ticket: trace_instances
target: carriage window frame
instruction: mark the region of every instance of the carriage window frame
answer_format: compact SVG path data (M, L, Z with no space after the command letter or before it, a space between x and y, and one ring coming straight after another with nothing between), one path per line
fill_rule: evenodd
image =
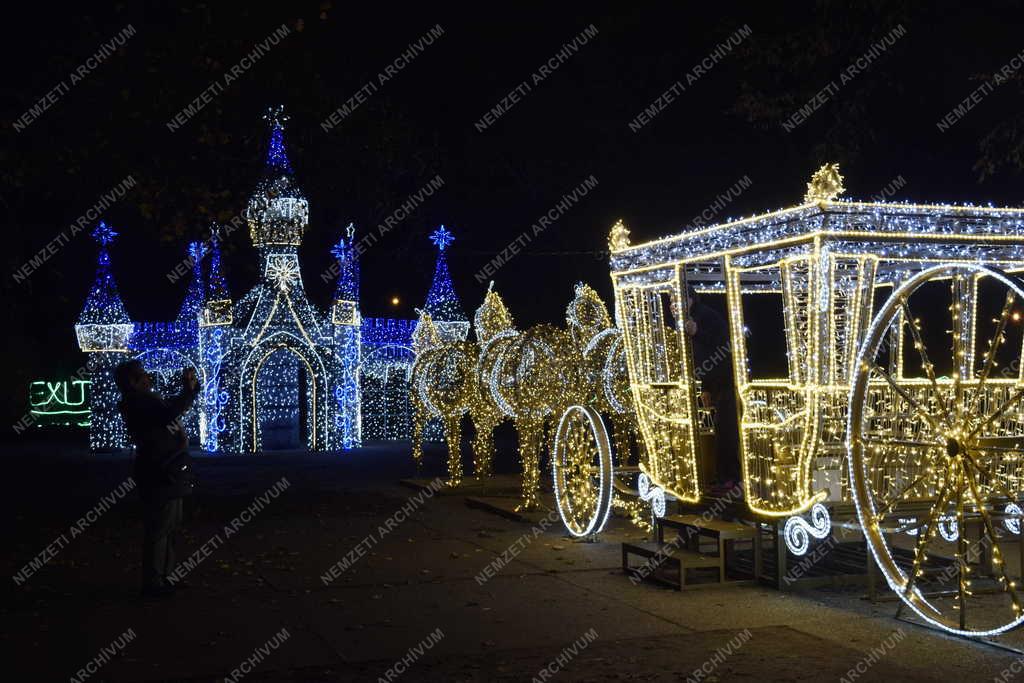
M686 377L683 366L686 340L680 324L681 316L678 286L671 281L656 285L628 288L623 291L625 320L633 347L633 362L637 372L636 383L648 386L677 386L683 383ZM675 352L668 346L669 339L674 341ZM672 330L673 338L665 334L665 330ZM658 325L662 321L667 324Z

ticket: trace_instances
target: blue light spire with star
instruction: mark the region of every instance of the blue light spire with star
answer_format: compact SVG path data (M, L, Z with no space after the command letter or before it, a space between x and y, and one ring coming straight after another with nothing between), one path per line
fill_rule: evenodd
M221 257L221 249L220 245L222 238L221 228L220 224L212 223L210 230L211 234L209 245L210 259L208 285L206 296L208 301L227 300L231 298L224 275Z
M442 225L431 234L429 238L439 250L433 278L424 309L434 321L449 322L468 322L468 318L463 310L451 280L446 257L447 249L454 240L454 235Z
M269 108L264 118L271 125L271 136L268 148L266 163L268 168L291 175L293 171L288 158L283 137L284 128L289 118L281 104Z
M205 244L200 241L193 241L188 244L188 259L192 267L192 277L180 310L177 321L180 325L193 326L198 324L198 317L204 301L204 285L202 273L202 261L208 250Z
M338 277L334 296L334 300L351 301L359 302L359 263L354 240L354 226L351 222L347 227L345 233L334 246L331 252L338 262Z
M122 301L112 272L109 247L119 234L104 221L100 221L91 233L99 248L95 278L78 320L79 324L130 324L131 320L127 314Z

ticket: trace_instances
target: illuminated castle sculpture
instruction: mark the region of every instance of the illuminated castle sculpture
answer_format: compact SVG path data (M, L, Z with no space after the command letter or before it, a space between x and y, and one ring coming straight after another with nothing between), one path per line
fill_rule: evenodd
M137 357L156 378L157 391L177 390L182 369L195 368L201 383L201 393L185 420L186 431L208 452L252 452L275 448L307 448L318 451L348 449L361 445L360 382L361 337L364 323L378 328L380 321L363 321L360 316L358 261L351 226L332 251L338 262L338 276L332 310L324 314L307 300L297 251L308 223L308 203L295 181L283 141L285 117L279 107L268 114L271 132L265 171L243 214L259 256L260 282L237 301L232 301L221 270L220 235L215 227L210 241L188 245L192 279L178 318L170 323L135 323L127 315L112 274L109 247L117 234L103 222L92 233L100 247L95 281L76 326L79 347L87 353L92 390L90 405L90 444L93 449L116 449L129 445L117 407L119 394L111 379L114 366L125 360ZM205 279L201 262L209 255L209 267Z

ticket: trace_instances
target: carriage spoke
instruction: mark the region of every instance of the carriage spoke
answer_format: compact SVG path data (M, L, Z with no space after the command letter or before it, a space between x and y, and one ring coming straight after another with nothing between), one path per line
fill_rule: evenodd
M977 446L969 448L969 450L980 453L991 452L1001 452L1020 453L1024 453L1024 446L1016 447L986 446Z
M951 483L947 480L943 485L936 500L929 511L927 524L920 530L915 546L913 563L911 572L903 591L904 599L912 600L912 591L922 563L929 540L935 535L937 524L936 510L943 510L948 502L948 493Z
M966 575L969 570L967 566L967 552L966 529L964 517L963 484L965 468L961 464L957 469L957 493L956 516L959 532L957 542L956 556L958 567L958 593L960 629L966 629L966 600L967 590Z
M937 402L943 413L947 427L951 427L953 422L939 388L935 374L934 367L929 358L923 339L917 326L916 321L911 312L907 300L903 299L900 304L904 313L903 320L910 328L914 341L914 345L922 359L922 365L931 384Z
M883 369L879 365L875 364L872 369L878 372L898 395L902 398L917 412L919 416L926 420L931 427L934 433L941 434L943 430L935 421L925 407L916 399L905 391L891 376L888 372Z
M926 448L926 449L942 447L944 445L937 442L918 441L914 440L892 439L881 439L865 438L861 440L865 443L876 445L887 445Z
M966 369L968 375L973 374L973 368L965 368L963 360L966 353L963 338L964 330L963 319L961 313L961 302L963 298L963 275L957 274L950 280L951 296L950 308L952 320L953 384L952 395L954 399L954 412L957 422L961 420L963 407L961 391L964 372Z
M1016 391L1002 404L996 410L993 414L986 418L972 429L966 438L968 441L974 437L986 426L1001 416L1012 405L1020 400L1024 395L1024 387Z
M970 455L969 451L965 451L965 455L971 464L980 474L985 476L989 479L989 483L983 485L992 488L996 488L1000 490L1000 494L1007 498L1011 502L1018 502L1020 494L1015 495L1009 492L1002 483L998 475L993 473Z
M923 481L930 476L936 476L936 471L929 472L927 471L919 477L886 502L875 514L876 521L881 521L904 496L908 492L912 490Z
M982 371L979 376L979 382L976 388L975 397L968 415L973 415L977 410L980 404L984 386L994 366L995 355L1005 338L1004 333L1010 317L1012 307L1015 301L1015 293L1011 290L1007 292L1003 308L997 323L996 331L990 341Z
M991 518L982 498L980 497L976 483L969 470L963 468L964 474L970 487L975 503L980 513L984 527L992 545L992 562L999 568L1004 590L1010 594L1015 619L1019 616L1021 609L1014 582L1010 580L1006 573L1005 564L1002 559L1001 549L997 541ZM961 536L965 534L965 529L961 528Z
M863 439L864 442L872 445L887 446L891 446L894 448L886 448L881 450L882 454L881 458L879 462L874 462L876 455L869 455L869 463L873 469L880 470L887 464L890 457L898 448L921 448L926 450L930 450L936 448L942 448L941 444L908 440L890 439Z

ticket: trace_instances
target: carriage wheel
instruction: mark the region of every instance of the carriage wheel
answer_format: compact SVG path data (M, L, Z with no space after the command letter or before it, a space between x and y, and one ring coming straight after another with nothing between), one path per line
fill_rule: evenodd
M894 292L874 319L857 357L857 373L849 401L848 444L850 480L858 515L866 540L887 582L907 606L932 625L960 635L991 636L1022 624L1020 567L1007 568L1004 546L1021 542L1019 538L1001 530L1024 499L1024 389L1016 366L1011 363L1012 377L994 368L1015 303L1024 301L1024 290L1017 279L982 265L956 264L932 267L910 278ZM928 345L917 314L935 300L913 296L926 282L948 281L950 289L950 317L943 320L949 343ZM924 376L914 379L898 378L885 346L901 332L911 348L903 363L919 355ZM993 320L976 319L974 286L1002 292L1003 311ZM991 334L988 349L974 356L975 336ZM920 524L914 537L901 532L905 518L916 518ZM936 359L945 354L949 377L937 377Z
M577 405L567 409L560 420L556 434L552 461L555 499L561 519L569 533L578 538L598 533L603 529L612 506L613 466L607 431L600 415L593 408Z

